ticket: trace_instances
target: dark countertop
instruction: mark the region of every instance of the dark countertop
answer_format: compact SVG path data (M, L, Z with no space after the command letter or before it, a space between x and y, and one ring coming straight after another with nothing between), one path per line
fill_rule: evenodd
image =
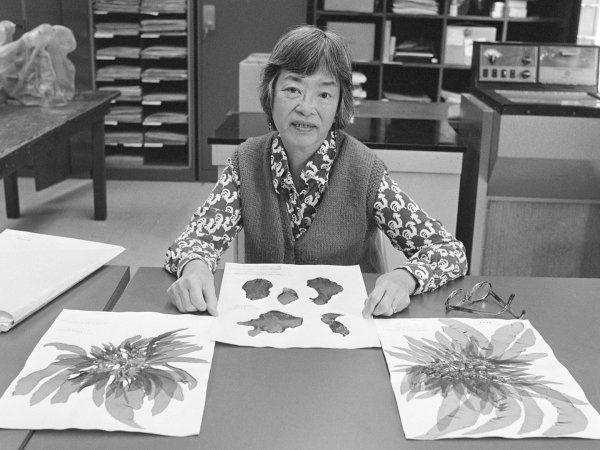
M518 102L512 101L499 93L494 89L473 89L473 95L501 114L508 115L556 116L567 117L575 117L600 118L600 98L597 93L593 93L589 94L585 101L580 104L578 102L566 100L561 102L559 98L554 102ZM542 89L530 89L530 91L537 91L550 93L554 92L569 93L566 89L559 89L558 86L555 90L549 89L545 91ZM500 90L506 90L509 88L504 87ZM570 92L578 92L574 90Z
M352 136L371 148L378 149L464 152L465 148L460 142L458 135L445 119L356 117L355 122L344 129ZM225 120L208 139L208 144L233 145L238 145L250 137L260 136L269 132L267 124L266 115L262 113L239 113L235 112L227 116Z

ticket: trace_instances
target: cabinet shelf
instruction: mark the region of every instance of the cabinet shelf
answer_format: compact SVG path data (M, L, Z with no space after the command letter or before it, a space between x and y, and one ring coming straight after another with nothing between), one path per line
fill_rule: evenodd
M450 59L448 49L457 44L448 35L449 27L486 27L496 34L496 41L575 43L580 9L580 0L550 0L531 2L528 6L529 17L522 18L505 16L496 18L485 15L463 14L456 16L449 15L451 0L438 0L438 14L405 14L393 12L394 0L374 0L373 13L325 10L325 0L309 0L307 6L307 22L327 29L327 22L347 22L374 25L373 61L368 62L358 61L353 62L353 69L364 73L367 78L364 88L370 101L385 99L385 93L392 93L420 98L424 95L437 102L446 101L442 91L450 91L458 94L470 91L470 64L458 65L455 57ZM387 36L396 36L396 44L410 42L429 44L439 62L429 63L393 61L391 55L384 55L389 49ZM463 53L468 54L467 47Z
M331 16L337 18L343 17L362 18L380 18L384 16L384 14L380 12L369 13L367 12L340 11L334 11L320 10L318 14L324 18Z
M481 22L518 22L541 23L553 23L562 24L564 23L564 19L552 17L527 17L523 18L511 17L500 17L496 18L483 16L463 15L458 16L448 16L446 19L450 22L454 21Z
M389 19L413 19L437 21L443 20L445 18L441 15L437 15L417 14L407 14L389 13L385 13L385 17Z
M384 67L387 66L414 67L412 68L425 68L438 69L443 66L442 65L438 63L421 63L405 62L393 61L383 62Z
M184 32L170 32L156 33L152 33L142 32L140 36L141 38L148 39L156 39L164 37L186 37L188 33Z

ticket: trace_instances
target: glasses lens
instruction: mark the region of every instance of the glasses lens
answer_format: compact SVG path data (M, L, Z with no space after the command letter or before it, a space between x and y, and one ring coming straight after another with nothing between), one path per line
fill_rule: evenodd
M470 302L479 302L487 298L490 293L491 289L490 283L486 282L480 282L473 286L470 292Z
M448 297L446 301L446 305L453 306L458 306L462 305L465 301L466 300L464 291L461 287L451 293Z

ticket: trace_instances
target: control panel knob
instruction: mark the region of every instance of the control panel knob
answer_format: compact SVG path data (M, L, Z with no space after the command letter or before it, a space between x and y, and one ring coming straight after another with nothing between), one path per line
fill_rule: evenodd
M523 57L521 61L522 61L523 65L530 65L532 62L533 61L531 57L530 56L527 56Z
M527 79L531 77L531 71L527 70L525 70L520 73L522 74L520 74L523 79Z

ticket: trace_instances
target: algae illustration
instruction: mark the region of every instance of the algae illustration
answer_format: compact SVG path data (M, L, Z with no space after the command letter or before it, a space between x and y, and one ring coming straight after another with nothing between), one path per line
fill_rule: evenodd
M246 292L246 297L251 300L257 300L265 298L269 296L270 290L274 285L268 280L258 278L260 279L256 279L248 281L241 288Z
M270 311L260 314L258 318L243 322L238 322L238 325L254 327L247 333L253 337L263 332L272 333L281 333L290 328L295 328L301 326L303 322L303 318L284 313L280 311Z
M505 429L514 424L520 423L517 435L534 432L547 437L568 436L586 429L589 420L577 406L587 404L550 386L556 382L545 380L543 375L532 372L532 362L549 356L545 353L527 353L528 349L535 344L536 338L533 330L516 321L498 328L489 339L476 329L458 320L440 319L443 332L437 331L434 339L417 339L407 336L408 348L393 347L396 351L385 350L391 357L412 363L393 365L392 372L404 372L400 386L400 395L405 395L408 403L441 395L443 401L437 412L437 421L433 427L417 439L436 439L458 431L466 437ZM555 416L556 420L549 426L547 418ZM552 415L546 414L553 409Z
M143 429L135 420L135 412L143 409L145 401L154 402L150 413L154 416L164 411L172 400L184 401L183 385L192 390L198 385L197 380L186 371L171 364L178 363L208 363L208 361L187 356L182 356L201 350L201 346L188 343L184 340L192 335L177 335L182 329L177 329L149 338L143 338L139 335L128 338L116 346L112 343L104 344L100 347L94 346L88 351L78 346L61 343L49 343L44 347L53 347L62 352L47 368L32 373L18 380L13 395L26 395L31 394L30 405L36 405L51 396L50 404L67 403L70 397L88 388L93 390L93 402L98 408L103 406L111 416L120 422L134 428Z
M278 296L277 298L280 303L284 305L287 305L299 299L298 295L296 291L290 288L286 288L284 287L282 291Z
M314 279L308 280L307 285L317 291L318 295L316 298L310 299L317 305L326 305L331 299L334 295L339 293L343 291L343 287L335 282L326 278L318 277Z
M323 323L327 324L333 333L339 334L343 336L347 336L351 333L346 326L342 323L337 320L338 318L343 316L342 314L332 313L327 313L322 315L321 320Z

